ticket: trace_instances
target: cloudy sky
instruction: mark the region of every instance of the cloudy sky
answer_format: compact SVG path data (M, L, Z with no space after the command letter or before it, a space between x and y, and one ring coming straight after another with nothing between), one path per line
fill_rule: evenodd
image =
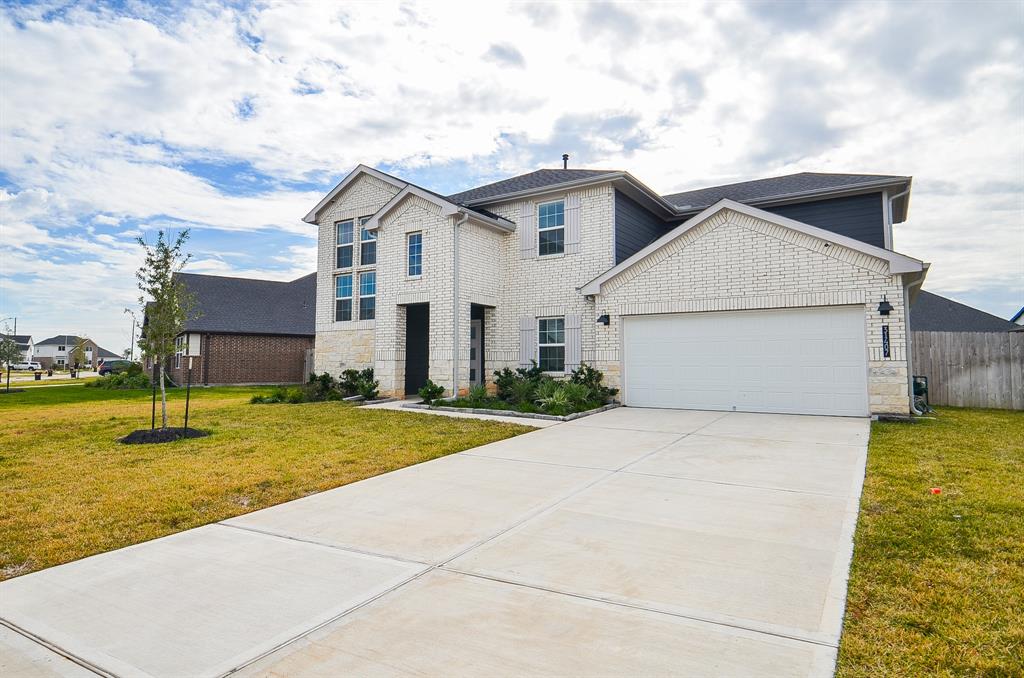
M40 339L62 332L87 334L118 353L128 346L130 323L122 308L138 306L134 274L140 260L137 236L152 241L158 229L192 229L190 271L288 280L314 270L315 235L300 218L356 163L368 163L444 193L542 167L560 166L561 152L572 153L572 167L626 169L661 193L801 171L913 174L910 219L896 228L895 249L933 264L925 287L1007 318L1024 303L1024 10L1022 2L916 3L900 2L616 4L349 4L324 1L290 5L267 2L148 7L140 3L0 5L0 318L17 315L19 330Z

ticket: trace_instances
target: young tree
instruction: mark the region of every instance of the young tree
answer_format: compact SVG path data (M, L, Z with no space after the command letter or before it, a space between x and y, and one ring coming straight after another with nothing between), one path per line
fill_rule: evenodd
M16 342L12 338L0 336L0 365L6 366L7 376L7 383L6 387L9 392L10 389L10 372L12 364L21 360L21 353Z
M142 293L140 304L146 309L144 328L139 344L145 354L151 357L159 367L158 375L160 387L162 410L162 428L167 429L167 416L165 380L165 367L167 358L173 354L175 338L181 333L194 304L193 297L181 283L174 279L174 274L181 271L192 255L183 252L183 247L189 236L189 230L185 229L171 242L163 231L159 232L155 245L151 247L141 238L136 239L145 251L145 259L137 274L139 288Z
M79 369L85 365L87 356L87 351L89 347L89 339L83 336L79 336L75 342L70 356L72 365L75 369Z

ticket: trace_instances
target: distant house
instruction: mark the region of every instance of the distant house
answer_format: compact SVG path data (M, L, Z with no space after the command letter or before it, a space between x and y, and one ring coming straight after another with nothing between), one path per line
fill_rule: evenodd
M945 297L922 290L910 308L910 330L917 332L1006 332L1016 329L1015 323Z
M16 335L0 334L0 338L11 339L17 344L18 348L21 352L21 362L28 362L33 360L34 356L34 343L31 335Z
M306 378L306 352L314 347L316 275L312 274L287 282L184 273L175 276L195 298L195 307L181 334L177 337L175 354L168 364L169 376L177 383L185 383L190 355L192 358L192 382L204 384L279 384L304 382ZM147 370L153 367L147 359Z
M76 345L80 340L80 336L64 334L51 337L35 344L35 360L39 362L43 368L72 366L72 354ZM93 340L85 339L85 362L79 367L87 367L96 368L102 358L115 358L120 356L98 346Z

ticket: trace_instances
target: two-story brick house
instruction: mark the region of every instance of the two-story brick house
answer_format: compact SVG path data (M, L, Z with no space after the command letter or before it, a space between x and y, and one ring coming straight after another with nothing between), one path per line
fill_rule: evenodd
M624 171L540 170L445 197L369 167L359 165L304 218L319 227L315 359L318 372L374 366L384 394L413 394L428 377L452 393L486 381L495 369L538 362L547 372L564 375L584 361L601 369L627 405L848 415L909 412L907 303L922 283L928 265L892 251L892 225L907 218L910 177L806 173L661 196Z

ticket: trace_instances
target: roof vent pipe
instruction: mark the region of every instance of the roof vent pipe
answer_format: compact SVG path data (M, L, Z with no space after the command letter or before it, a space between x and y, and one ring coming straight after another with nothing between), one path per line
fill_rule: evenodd
M565 152L562 156L563 164L563 169L567 169L568 164L569 154Z

